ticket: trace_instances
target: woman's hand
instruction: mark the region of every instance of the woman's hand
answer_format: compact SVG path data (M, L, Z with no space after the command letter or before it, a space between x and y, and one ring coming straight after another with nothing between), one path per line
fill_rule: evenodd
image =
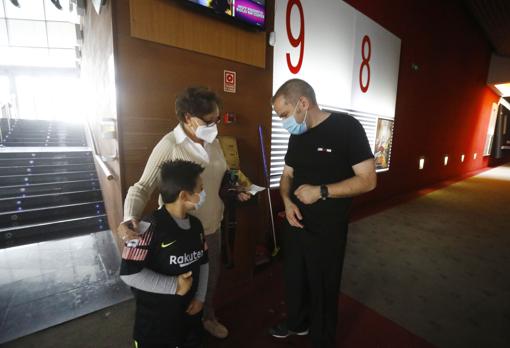
M243 202L248 201L251 197L252 196L248 193L244 192L239 192L237 195L237 197L238 201Z
M139 224L139 220L135 219L131 219L133 220L126 221L120 224L119 225L117 229L117 235L124 241L139 239L141 237L138 233Z
M190 315L194 315L201 311L203 308L204 303L197 299L193 299L190 303L186 311L187 314Z

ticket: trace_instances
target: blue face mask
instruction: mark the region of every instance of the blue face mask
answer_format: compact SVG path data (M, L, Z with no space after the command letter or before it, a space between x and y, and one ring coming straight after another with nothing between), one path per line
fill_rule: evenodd
M305 133L308 129L306 123L307 111L309 110L306 110L304 119L302 123L297 123L295 118L295 114L297 107L297 103L294 109L293 113L283 120L282 124L285 129L291 134L295 135L299 135Z

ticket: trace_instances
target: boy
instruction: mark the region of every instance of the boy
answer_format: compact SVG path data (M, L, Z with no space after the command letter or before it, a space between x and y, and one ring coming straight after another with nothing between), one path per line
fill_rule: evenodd
M200 175L204 169L199 165L192 162L178 160L165 162L160 167L160 192L164 205L153 213L146 221L140 224L140 230L144 230L140 239L127 242L123 250L120 274L123 281L133 288L136 300L136 309L134 331L134 347L139 348L168 348L201 347L203 338L201 316L207 288L208 269L207 246L204 241L203 227L200 220L186 213L204 203L205 196Z

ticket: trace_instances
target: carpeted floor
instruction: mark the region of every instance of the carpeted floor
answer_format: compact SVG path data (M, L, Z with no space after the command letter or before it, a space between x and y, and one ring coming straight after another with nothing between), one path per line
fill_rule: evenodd
M340 322L338 328L338 346L346 348L423 348L428 347L499 348L510 347L510 280L507 269L510 262L510 164L492 170L355 222L351 226L340 300ZM308 347L307 337L277 340L267 336L266 329L281 319L285 312L280 264L275 264L256 275L252 283L233 289L222 289L220 297L234 299L225 303L218 312L219 317L231 329L231 337L222 341L208 337L207 347L261 347ZM129 347L134 308L132 300L6 344L5 348L88 347Z
M510 165L507 164L433 192L407 203L368 217L351 224L349 242L344 271L342 291L372 309L438 346L447 348L510 347L510 276L508 270L510 266Z

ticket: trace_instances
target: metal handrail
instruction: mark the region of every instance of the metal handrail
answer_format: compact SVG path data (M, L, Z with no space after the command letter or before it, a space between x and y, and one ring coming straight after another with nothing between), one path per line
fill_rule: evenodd
M94 157L97 162L98 162L99 166L103 172L103 173L108 181L115 179L113 175L100 156L95 153L94 152Z
M10 111L11 106L9 102L0 105L0 111L2 120L3 118L7 119L7 127L9 132L12 130L11 125L11 109ZM3 143L4 137L1 126L0 128L0 143Z
M1 118L3 118L7 119L7 124L9 133L12 129L11 124L12 115L11 110L11 104L8 102L5 103L1 105L0 106ZM3 142L3 135L1 129L0 130L0 142Z
M96 143L96 139L89 122L87 121L87 127L86 127L90 135L92 141L92 145L94 154L94 157L106 178L109 181L114 179L114 176L111 171L106 164L106 162L105 158L98 153L98 148Z

